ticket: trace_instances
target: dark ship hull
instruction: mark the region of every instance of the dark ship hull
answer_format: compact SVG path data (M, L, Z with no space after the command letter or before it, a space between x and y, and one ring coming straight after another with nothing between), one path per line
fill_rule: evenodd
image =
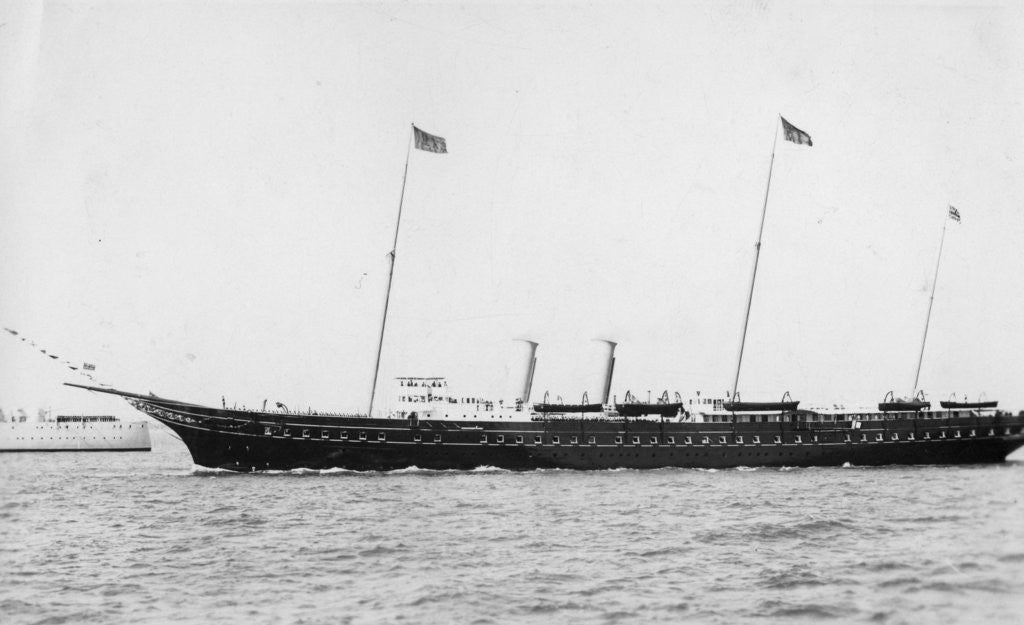
M799 421L718 423L700 423L654 420L551 418L529 421L487 422L460 420L378 419L355 417L271 413L214 408L105 389L85 387L126 397L136 408L171 428L184 441L197 465L241 471L338 468L362 471L390 470L412 467L428 469L470 469L485 466L517 470L548 468L586 469L683 467L700 468L867 465L997 463L1024 444L1024 418L999 415L923 418L918 415L821 423Z

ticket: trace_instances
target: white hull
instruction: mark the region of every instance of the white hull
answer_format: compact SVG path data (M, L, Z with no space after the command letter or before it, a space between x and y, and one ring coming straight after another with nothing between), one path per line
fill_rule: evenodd
M75 422L71 423L37 422L0 423L0 452L59 451L151 451L151 445L148 424L144 421L127 422L116 421L112 422Z

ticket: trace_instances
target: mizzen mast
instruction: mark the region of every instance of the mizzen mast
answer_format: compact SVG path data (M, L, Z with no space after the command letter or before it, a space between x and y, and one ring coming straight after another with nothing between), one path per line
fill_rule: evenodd
M930 316L932 311L943 247L946 228L950 220L954 220L959 223L961 219L959 211L950 204L947 217L944 221L933 281L922 341L912 393L909 397L913 398L917 396L919 379L930 321Z

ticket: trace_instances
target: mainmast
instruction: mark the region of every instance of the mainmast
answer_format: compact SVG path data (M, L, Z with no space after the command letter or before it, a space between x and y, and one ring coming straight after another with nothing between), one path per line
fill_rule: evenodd
M745 339L747 331L752 302L761 246L771 182L779 128L780 124L784 131L784 139L798 144L812 146L813 142L808 134L792 125L780 115L775 130L767 184L764 199L758 237L755 247L755 254L747 303L744 319L735 377L732 392L732 402L736 401L736 395L745 345Z
M414 141L416 149L438 153L447 153L446 142L444 138L428 134L411 124L411 129L404 170L394 238L392 248L388 255L389 259L389 271L381 328L379 336L377 355L369 405L367 416L372 417L384 336L386 325L390 295L395 263L398 238L411 151Z
M938 275L941 259L945 233L949 220L954 220L960 223L960 214L956 208L950 205L948 215L943 222L944 223L940 239L940 243L927 314L917 368L912 392L910 396L912 400L917 395L919 379L930 321L930 317L932 310Z
M755 254L742 331L735 377L732 392L732 400L735 401L745 344L745 340L751 308L761 246L772 173L777 142L779 124L777 123L775 129L767 185L764 199L758 237L755 247Z

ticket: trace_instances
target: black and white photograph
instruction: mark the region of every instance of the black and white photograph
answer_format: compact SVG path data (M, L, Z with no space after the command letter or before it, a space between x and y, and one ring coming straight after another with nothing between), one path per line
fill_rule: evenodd
M0 619L5 625L246 623L255 625L488 624L1017 624L1024 620L1024 4L1011 1L552 1L10 0L0 4Z

